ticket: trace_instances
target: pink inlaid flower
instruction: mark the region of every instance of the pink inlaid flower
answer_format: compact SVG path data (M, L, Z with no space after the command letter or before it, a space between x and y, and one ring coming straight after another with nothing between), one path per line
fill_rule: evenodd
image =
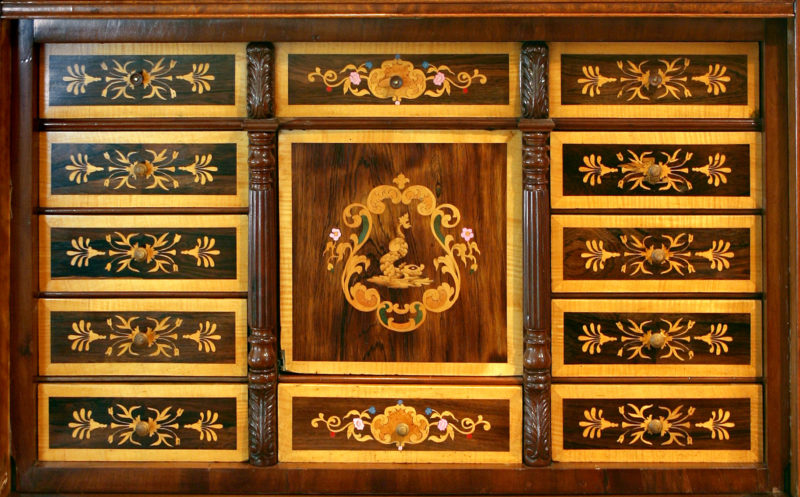
M437 428L441 431L445 431L446 430L448 425L448 421L442 417L437 424Z
M359 73L355 71L352 71L349 76L350 82L354 85L359 85L361 81L361 77Z
M461 233L461 237L467 242L474 238L473 230L471 228L463 227Z
M434 75L433 83L438 86L442 85L445 80L445 75L440 71L441 72L437 72L435 76Z
M330 233L329 236L335 242L339 240L341 236L341 230L337 228L333 228ZM463 232L462 235L463 237Z
M362 419L358 417L353 419L353 424L356 430L362 430L364 427L364 423Z

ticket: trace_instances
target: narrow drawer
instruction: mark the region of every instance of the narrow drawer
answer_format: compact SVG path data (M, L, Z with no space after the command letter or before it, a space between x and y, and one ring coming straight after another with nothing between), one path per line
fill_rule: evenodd
M552 287L554 292L756 292L761 290L761 218L757 216L675 216L661 215L639 216L589 216L557 215L552 217Z
M554 132L551 136L551 207L556 208L638 208L669 209L673 208L746 209L760 208L762 204L762 171L760 135L756 133L702 133Z
M39 302L40 350L40 374L82 376L106 375L223 376L246 376L246 301L241 299L43 299Z
M246 71L245 43L154 44L109 43L105 44L44 44L42 60L41 118L116 118L139 117L245 117Z
M758 114L758 43L551 43L550 48L549 81L550 87L550 113L552 117L667 118L756 118Z
M43 134L40 147L40 203L44 207L247 207L248 197L247 135L243 132L54 132Z
M247 460L247 385L218 385L40 384L39 389L39 460L46 461L242 461Z
M295 384L281 383L279 387L279 462L368 462L521 463L521 388L510 386L454 386L448 387L412 385L343 385Z
M761 405L762 399L761 386L755 385L552 385L553 431L553 460L560 462L681 462L749 463L762 461Z
M761 302L752 300L552 300L552 373L554 377L758 377L761 373Z
M520 45L511 43L335 43L287 43L276 45L276 112L278 116L349 116L512 117L519 115L518 67L520 58Z
M247 215L163 216L138 215L131 216L40 216L40 290L47 292L217 291L246 291L247 243Z

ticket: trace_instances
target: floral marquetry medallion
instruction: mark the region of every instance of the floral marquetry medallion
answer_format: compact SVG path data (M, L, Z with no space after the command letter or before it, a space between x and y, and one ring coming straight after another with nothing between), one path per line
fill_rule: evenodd
M436 363L456 374L511 374L519 364L514 353L519 341L510 330L519 317L517 277L509 258L519 249L520 225L510 221L519 207L511 201L518 193L510 193L520 171L512 171L518 153L513 144L519 137L512 133L392 132L285 133L281 137L279 166L281 242L282 349L286 350L286 369L307 372L378 372L389 365L410 372L422 366L409 363ZM481 297L489 291L497 298Z

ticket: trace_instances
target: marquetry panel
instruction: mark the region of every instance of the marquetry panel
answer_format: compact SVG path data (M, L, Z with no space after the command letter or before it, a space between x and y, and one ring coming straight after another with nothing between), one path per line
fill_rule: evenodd
M758 377L761 373L761 302L753 300L552 300L552 373L554 377L677 377L686 376L715 377Z
M551 259L552 269L552 287L555 292L757 292L761 290L761 218L756 216L674 216L662 215L640 216L588 216L558 215L552 217Z
M563 462L697 462L732 463L762 461L761 385L552 385L553 426L553 460Z
M96 291L109 292L142 291L246 291L247 241L247 216L224 215L170 216L137 215L130 216L40 216L39 237L41 259L39 266L41 291L68 292Z
M762 204L762 187L761 142L759 133L701 133L553 132L551 136L551 207L556 208L715 208L759 208Z
M112 43L108 44L46 44L42 51L41 114L46 118L128 117L245 117L246 71L245 44L237 43L190 44Z
M212 385L79 384L39 384L39 459L45 461L241 461L247 460L247 393L245 384Z
M700 43L551 43L550 48L550 110L553 117L704 118L758 118L758 44L752 43L704 44Z
M456 116L511 117L519 114L519 92L518 73L520 47L516 43L372 43L368 44L348 43L287 43L276 45L276 88L278 116L412 116L451 117Z
M230 299L42 299L39 305L40 375L111 375L246 376L246 301Z
M247 207L247 137L245 132L54 132L43 134L40 140L40 202L43 207Z
M350 131L282 132L279 144L280 290L281 347L285 350L285 369L295 372L354 374L409 374L512 375L521 373L521 211L520 135L516 132Z
M281 383L279 387L279 462L412 462L465 463L521 463L521 388L513 386L471 386L377 385L295 384Z

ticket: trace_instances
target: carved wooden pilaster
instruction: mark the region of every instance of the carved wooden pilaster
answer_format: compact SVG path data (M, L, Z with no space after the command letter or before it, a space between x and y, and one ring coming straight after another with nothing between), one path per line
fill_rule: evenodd
M528 42L523 45L521 55L521 87L522 117L528 119L546 119L549 114L548 81L548 49L546 44L542 42Z
M248 68L248 79L247 112L249 119L262 119L272 117L274 113L273 58L273 46L269 43L252 43L247 46Z
M277 244L278 234L277 211L276 132L249 132L249 165L250 181L249 204L249 270L248 314L249 336L248 372L249 392L249 438L250 462L255 465L271 465L277 462L277 314L278 307L277 284Z
M523 452L524 462L529 465L545 465L550 463L551 456L550 423L551 412L550 407L551 360L550 351L550 227L549 204L549 165L548 146L549 132L526 132L523 136L523 319L524 345L523 368Z

